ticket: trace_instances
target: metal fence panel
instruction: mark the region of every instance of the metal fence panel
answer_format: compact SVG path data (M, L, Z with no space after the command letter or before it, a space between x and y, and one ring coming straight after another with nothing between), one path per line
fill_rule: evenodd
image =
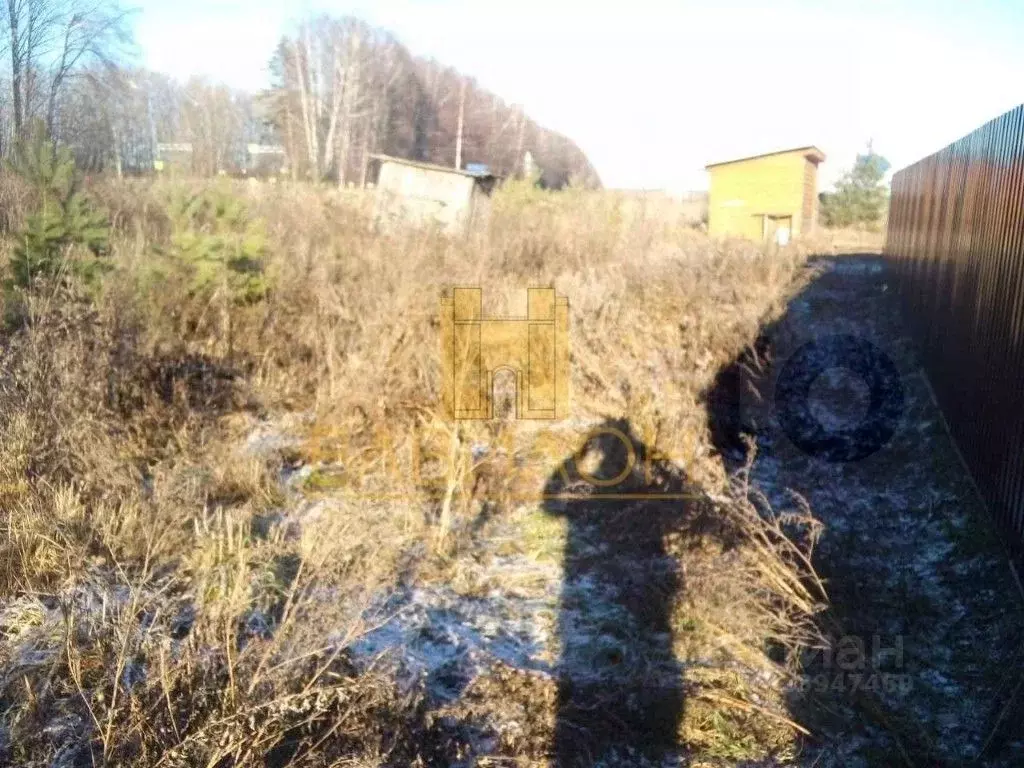
M1008 532L1018 554L1024 551L1024 372L1024 152L1024 104L894 175L885 253L913 333L919 343L925 368L955 440L999 524Z

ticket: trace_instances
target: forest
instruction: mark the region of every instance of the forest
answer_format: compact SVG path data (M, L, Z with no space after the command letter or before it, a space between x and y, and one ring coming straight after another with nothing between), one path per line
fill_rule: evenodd
M351 17L312 16L283 32L270 61L271 81L261 92L246 92L197 76L183 83L138 65L131 35L132 12L102 0L6 0L0 31L0 154L9 158L14 144L40 122L53 140L71 149L79 169L88 173L147 174L165 166L192 175L274 175L346 185L365 183L369 156L382 153L446 165L479 163L502 175L521 175L525 153L530 152L545 187L600 186L599 178L584 154L570 139L535 123L520 105L509 104L464 73L408 50L393 34Z

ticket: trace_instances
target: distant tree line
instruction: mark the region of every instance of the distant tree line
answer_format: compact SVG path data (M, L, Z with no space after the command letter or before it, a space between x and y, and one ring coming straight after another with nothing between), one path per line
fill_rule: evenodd
M529 151L542 173L541 181L550 186L561 186L571 181L592 186L598 183L597 175L581 151L567 138L537 125L521 109L478 86L474 80L431 59L415 57L389 33L350 17L338 19L320 15L300 25L294 34L283 36L272 62L274 86L264 99L271 119L295 164L295 172L302 176L363 182L370 154L383 153L453 166L461 142L461 164L482 163L501 174L522 173L525 153Z
M392 34L354 18L311 17L282 37L271 60L272 84L264 93L247 93L197 77L181 84L164 75L125 64L128 38L126 13L109 0L4 0L0 37L0 155L10 156L13 146L39 123L53 140L71 149L79 167L89 172L150 173L156 161L173 159L175 166L198 175L254 173L259 170L247 148L251 144L281 146L285 152L279 163L291 178L359 184L366 182L370 155L384 153L446 165L480 163L503 175L522 174L525 153L530 153L546 186L599 185L599 178L583 153L567 138L537 125L517 105L510 105L454 69L410 53Z

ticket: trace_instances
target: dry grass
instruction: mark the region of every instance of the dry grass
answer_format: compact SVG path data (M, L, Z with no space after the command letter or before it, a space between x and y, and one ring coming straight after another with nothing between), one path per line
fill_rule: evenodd
M881 253L884 247L886 233L885 226L872 228L856 227L837 229L824 229L811 238L809 242L805 243L805 247L811 247L818 253L835 255L840 254L869 253Z
M554 707L550 683L497 672L476 682L447 719L428 711L422 689L400 690L386 674L354 665L347 649L366 629L367 605L396 584L450 579L476 546L471 524L485 504L506 516L522 508L591 424L620 417L706 491L740 543L728 548L681 538L669 548L687 567L687 599L678 604L680 656L718 660L686 681L695 693L680 732L695 754L748 757L787 754L799 729L785 718L786 663L770 647L796 648L817 641L813 620L824 598L807 560L815 525L805 510L782 516L767 510L744 488L730 487L710 447L701 395L719 369L755 337L760 322L781 310L803 257L797 248L769 255L743 243L714 243L682 222L635 215L613 198L586 193L541 194L513 187L500 194L489 230L457 241L427 230L374 234L356 201L306 186L233 186L265 233L270 294L262 301L235 305L216 292L198 297L181 278L152 278L149 266L175 235L165 202L189 182L124 181L91 185L115 227L111 272L98 290L43 285L25 297L32 322L7 331L0 356L0 666L5 759L17 765L312 765L445 764L470 743L452 733L451 718L480 725L514 717L518 699L533 727L500 742L497 752L541 764ZM572 419L557 430L504 421L450 425L440 413L437 301L450 285L483 285L485 312L525 314L525 287L552 284L572 305ZM281 486L283 467L314 467L298 500Z

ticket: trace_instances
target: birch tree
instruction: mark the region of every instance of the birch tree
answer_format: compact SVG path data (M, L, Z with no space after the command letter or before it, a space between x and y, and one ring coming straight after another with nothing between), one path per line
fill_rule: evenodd
M390 93L400 71L399 47L390 35L351 17L336 20L325 17L318 17L301 25L293 36L283 38L272 65L276 83L268 97L282 133L287 134L305 160L307 175L319 179L333 176L342 187L349 180L351 171L365 166L365 155L374 149L382 130Z

